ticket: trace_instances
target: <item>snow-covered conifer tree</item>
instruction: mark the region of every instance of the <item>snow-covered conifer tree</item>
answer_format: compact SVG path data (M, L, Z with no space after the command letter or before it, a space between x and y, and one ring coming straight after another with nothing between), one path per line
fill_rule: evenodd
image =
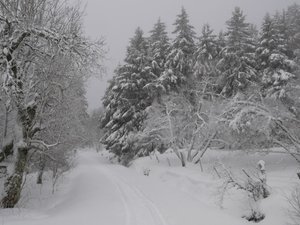
M196 76L197 77L206 76L210 76L213 72L214 69L212 65L213 65L216 58L218 54L218 45L216 39L216 35L213 34L213 30L210 28L209 24L205 24L202 29L202 33L196 48L195 55L195 61L194 72Z
M218 45L217 36L213 32L213 31L208 24L205 24L202 29L202 33L199 39L199 43L197 44L196 49L194 56L195 57L194 68L194 75L199 85L198 84L197 90L202 92L204 95L203 97L209 97L205 95L207 94L212 95L215 90L218 75L218 71L216 70L216 66L218 59L220 46Z
M285 18L285 13L281 14L278 13L272 18L268 15L265 16L262 26L261 36L257 52L259 59L259 68L262 75L262 82L264 91L266 95L272 95L281 98L285 96L286 92L285 88L289 81L294 77L293 70L296 64L287 56L292 54L289 50L288 43L287 26Z
M166 25L159 19L150 32L149 43L150 41L150 54L152 58L153 70L153 71L156 75L160 76L161 73L164 67L164 65L166 61L166 57L168 53L170 45L169 40L169 38L166 29Z
M166 31L166 25L159 19L150 32L149 43L149 54L151 58L151 65L152 73L158 78L152 81L154 82L148 84L147 87L153 94L158 95L165 90L163 83L161 83L159 79L162 75L165 70L165 66L167 55L169 54L170 46L169 39L168 35Z
M161 79L167 82L169 88L175 87L185 82L189 79L191 79L193 67L193 56L195 49L195 38L196 34L193 27L190 23L188 15L185 9L182 8L181 12L178 16L174 24L175 28L173 32L176 36L172 44L170 53L167 58L166 66L166 70Z
M125 60L125 64L121 66L116 70L116 74L112 81L110 86L107 91L104 98L105 114L102 124L105 130L105 134L102 142L106 145L107 149L114 153L125 161L134 157L136 153L130 142L130 135L140 130L142 126L142 123L145 118L146 114L144 110L152 103L152 97L149 93L146 85L156 79L157 77L151 73L150 60L148 53L148 43L143 35L143 31L138 27L134 36L131 40L127 50L127 54Z
M222 57L218 64L218 68L219 68L222 74L222 80L220 89L223 90L220 92L226 96L230 96L234 95L238 92L246 89L248 85L256 79L255 58L254 52L255 50L255 43L253 43L253 38L250 32L250 24L245 21L245 16L240 8L236 7L233 12L231 18L227 22L226 45L222 52Z
M294 51L298 49L300 49L300 5L298 4L294 4L289 7L288 8L286 12L286 18L288 26L288 34L289 40L288 40L290 47L289 45L289 49L291 49Z

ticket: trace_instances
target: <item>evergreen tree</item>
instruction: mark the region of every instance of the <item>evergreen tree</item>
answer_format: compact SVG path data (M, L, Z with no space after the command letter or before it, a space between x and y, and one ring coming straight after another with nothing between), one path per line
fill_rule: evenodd
M218 50L218 57L220 57L223 49L225 48L226 44L226 40L225 35L223 31L220 31L217 38Z
M186 81L191 78L193 65L193 56L195 49L195 45L194 41L196 33L194 32L194 27L190 25L189 19L186 10L182 8L181 12L178 16L174 24L176 29L173 32L176 36L172 44L170 54L168 55L166 65L167 69L162 78L160 79L167 83L167 88L178 86Z
M263 90L266 95L273 95L282 98L285 94L285 88L288 83L288 81L294 77L293 71L294 63L293 61L289 59L288 55L292 56L294 54L289 50L288 43L287 26L285 17L285 13L281 14L278 13L272 18L267 14L264 19L261 30L261 36L259 44L257 51L259 62L259 67L262 78Z
M102 141L106 146L108 150L114 153L122 159L125 164L127 159L135 156L136 152L132 147L130 141L130 135L140 130L146 115L144 109L152 103L152 99L145 87L148 83L153 81L156 77L152 76L148 52L148 43L143 35L143 31L139 28L135 31L135 36L131 39L129 47L128 47L124 65L119 67L116 71L116 74L111 83L104 97L105 115L101 126L105 128L105 134Z
M165 68L166 58L169 53L170 47L169 39L168 35L166 31L166 25L159 19L150 32L149 43L149 54L151 58L151 70L154 76L158 78L153 81L153 82L148 84L146 88L150 89L149 92L151 92L155 95L160 95L165 89L163 85L161 84L159 79L162 75L165 70Z
M166 61L166 57L168 53L170 45L168 35L166 31L166 25L159 19L150 32L150 36L149 40L150 44L150 54L152 58L152 64L153 72L158 76L160 76L163 69Z
M300 49L300 5L298 4L294 4L287 8L286 17L288 25L289 35L288 33L289 39L290 50L291 49L295 51L295 50Z
M203 93L203 97L206 98L210 96L215 92L215 86L217 82L217 75L218 73L216 69L216 64L217 64L220 46L218 46L217 37L213 32L213 31L208 24L205 24L202 29L202 33L199 39L194 56L195 57L194 68L194 75L197 79L197 91L201 91Z
M202 30L202 34L200 38L199 37L199 42L196 48L195 55L195 60L194 73L196 77L209 76L214 72L214 62L216 59L218 55L218 46L216 38L216 35L213 34L213 31L208 24L207 24L203 26Z
M277 47L279 51L280 51L288 57L290 58L293 57L293 52L290 48L289 50L289 42L290 36L288 28L288 23L285 10L281 13L277 12L274 17L273 19L276 32Z
M261 34L259 42L259 45L256 51L258 56L258 68L261 70L265 69L269 67L269 58L273 51L276 49L277 45L276 36L276 32L274 24L274 22L269 14L266 14L263 21L261 29Z
M255 49L255 44L253 41L253 37L250 32L251 25L245 22L245 16L240 8L236 7L232 14L231 19L227 23L226 45L222 52L222 57L218 64L218 68L219 68L222 74L222 81L220 85L221 93L227 96L231 96L235 94L240 91L244 91L250 83L254 81L256 78L255 61L255 57L254 53Z

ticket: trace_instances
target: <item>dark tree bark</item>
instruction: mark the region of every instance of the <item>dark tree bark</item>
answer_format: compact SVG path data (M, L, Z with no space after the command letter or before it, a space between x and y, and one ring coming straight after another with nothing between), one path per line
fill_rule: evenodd
M1 152L0 153L0 162L1 162L8 156L13 154L13 150L14 144L12 140L11 142L10 142L4 146L3 147Z
M39 170L37 178L37 184L42 184L43 182L43 175L46 164L46 161L44 156L42 156L44 155L40 156L39 166Z
M23 175L25 170L28 157L28 148L24 147L19 147L17 153L17 160L15 165L14 172L7 180L5 183L5 195L3 199L1 200L1 204L3 208L13 208L17 203L19 201L21 192L23 179Z

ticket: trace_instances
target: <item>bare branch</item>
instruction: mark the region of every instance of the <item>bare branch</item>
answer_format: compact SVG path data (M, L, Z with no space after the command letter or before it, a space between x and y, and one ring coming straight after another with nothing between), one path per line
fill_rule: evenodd
M300 164L300 159L297 158L295 154L290 151L287 146L286 146L281 142L277 140L274 139L273 142L278 145L282 147Z

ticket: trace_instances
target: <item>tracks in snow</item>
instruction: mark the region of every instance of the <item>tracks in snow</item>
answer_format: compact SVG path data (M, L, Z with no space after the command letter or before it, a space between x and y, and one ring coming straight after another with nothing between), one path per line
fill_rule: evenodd
M108 177L115 186L118 191L124 207L125 213L125 225L168 225L168 224L162 215L157 207L141 190L125 181L124 179L117 175L108 168L106 167L101 167L101 171Z

